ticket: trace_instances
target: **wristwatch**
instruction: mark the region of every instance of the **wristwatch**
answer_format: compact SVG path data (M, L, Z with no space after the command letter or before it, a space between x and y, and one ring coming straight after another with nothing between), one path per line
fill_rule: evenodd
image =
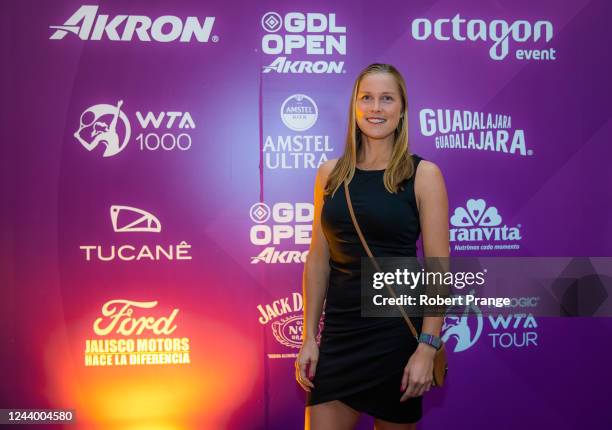
M419 343L424 343L429 345L433 347L437 350L441 349L442 343L442 342L440 338L436 336L429 334L425 333L421 333L418 340Z

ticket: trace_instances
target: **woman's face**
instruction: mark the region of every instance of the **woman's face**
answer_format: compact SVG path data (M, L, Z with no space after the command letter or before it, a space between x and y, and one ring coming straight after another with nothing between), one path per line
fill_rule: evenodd
M383 139L393 134L398 125L402 112L402 105L399 87L391 73L372 73L365 76L361 81L358 87L357 97L355 105L355 111L357 124L362 133L373 139Z

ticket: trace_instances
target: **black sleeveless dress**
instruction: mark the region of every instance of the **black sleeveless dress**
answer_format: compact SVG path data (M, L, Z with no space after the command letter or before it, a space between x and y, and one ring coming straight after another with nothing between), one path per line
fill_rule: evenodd
M357 410L383 420L398 423L418 422L422 415L422 397L412 398L400 403L400 387L403 370L418 344L402 318L378 317L361 317L361 258L368 258L352 223L342 185L333 196L325 196L321 218L322 230L328 242L330 253L330 274L325 306L324 327L321 336L319 361L313 381L314 387L308 395L307 406L338 399ZM357 170L349 186L354 212L374 257L416 257L416 240L420 234L420 224L414 189L414 175L403 184L404 190L392 195L385 189L383 181L384 170ZM421 330L422 318L410 318L417 330ZM422 159L413 154L415 168Z

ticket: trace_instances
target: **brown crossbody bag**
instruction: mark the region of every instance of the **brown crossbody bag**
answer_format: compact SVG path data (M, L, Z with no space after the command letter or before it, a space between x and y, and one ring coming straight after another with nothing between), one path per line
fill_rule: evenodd
M444 342L441 346L435 353L433 367L433 386L442 386L448 370L447 360ZM346 181L344 181L344 188L347 204L353 224L363 246L375 269L380 272L381 270L370 249L363 235L356 218L351 201L348 185ZM417 341L419 337L417 332L406 312L401 306L398 306L400 311L412 334ZM396 295L391 287L387 285L390 294L396 299Z

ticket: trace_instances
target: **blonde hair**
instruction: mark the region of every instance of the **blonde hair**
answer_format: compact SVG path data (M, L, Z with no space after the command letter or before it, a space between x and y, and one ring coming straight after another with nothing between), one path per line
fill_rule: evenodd
M349 111L348 129L345 141L344 153L338 160L331 173L329 174L324 193L333 195L345 180L351 181L355 172L357 156L362 147L362 133L357 126L355 114L355 107L359 85L365 76L376 73L389 73L394 77L398 85L402 103L402 110L398 126L395 131L395 137L390 161L384 173L384 186L391 193L396 193L402 188L401 183L412 176L415 170L408 144L408 128L406 84L400 72L393 66L388 64L374 63L362 70L356 79L353 88Z

